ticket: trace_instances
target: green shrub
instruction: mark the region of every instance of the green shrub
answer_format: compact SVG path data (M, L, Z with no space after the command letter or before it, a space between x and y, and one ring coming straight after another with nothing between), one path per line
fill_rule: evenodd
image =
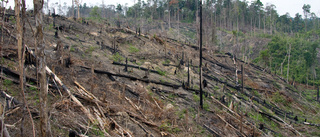
M39 90L35 87L29 87L29 90L32 91L36 91Z
M285 103L285 101L286 101L282 95L281 96L279 92L275 92L272 97L272 100L276 103Z
M136 53L140 51L139 49L133 46L130 46L129 48L129 52L132 53Z
M119 53L115 53L117 54L112 55L112 60L115 62L122 62L124 60L124 56L123 58Z
M166 75L166 71L162 71L158 66L156 69L156 70L161 76L165 76Z
M166 60L161 63L164 64L169 64L170 62L169 58L168 60L167 58Z
M90 54L98 47L92 46L91 46L84 52L86 53L90 53Z
M14 83L12 81L5 79L3 83L5 87L6 86L7 87L12 85Z
M193 95L194 101L199 102L200 101L200 97L198 95L194 94Z

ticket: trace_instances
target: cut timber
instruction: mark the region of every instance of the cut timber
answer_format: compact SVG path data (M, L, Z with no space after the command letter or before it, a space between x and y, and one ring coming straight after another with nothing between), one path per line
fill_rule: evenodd
M92 99L86 96L80 94L76 94L74 93L73 95L78 98L82 99L95 104L97 103L98 104L105 107L107 106L107 104L100 101L101 100Z
M93 108L94 112L94 113L99 124L99 126L101 130L104 134L104 136L108 137L112 137L106 132L105 127L106 120L105 119L100 117L101 114L100 113L97 109Z
M130 121L131 120L137 124L139 125L139 127L143 129L147 134L147 136L155 137L154 136L154 135L144 127L144 126L134 119L130 117Z
M203 127L205 128L216 137L220 137L223 136L219 134L218 131L215 130L204 124Z
M159 128L160 127L156 124L152 122L150 122L147 120L141 117L137 114L134 113L130 111L126 111L129 116L139 120L146 124L146 125Z
M93 94L89 92L82 86L76 81L73 82L81 89L85 92L90 99L97 99Z
M115 126L119 128L119 133L123 134L122 135L123 137L125 133L128 137L132 137L132 135L130 134L133 134L123 129L115 120L110 117L109 118L115 125Z
M222 106L234 115L238 118L240 118L242 117L235 112L223 104L212 96L211 95L212 100L218 103L218 104Z
M82 104L71 92L66 86L67 85L64 85L60 79L61 78L58 78L46 65L45 68L48 74L52 76L52 78L56 79L55 80L64 90L76 104L80 106L82 111L85 113L92 123L96 122L95 121L94 117L92 115L89 111L89 110L85 108ZM27 51L33 55L35 58L35 56L32 50L29 49L27 45L26 44Z
M140 108L132 102L129 98L125 97L125 99L129 102L131 106L137 110L146 120L147 118L142 112Z
M237 132L241 134L241 136L246 137L246 135L245 135L239 131L239 130L234 127L228 122L222 118L219 114L216 115L224 122Z

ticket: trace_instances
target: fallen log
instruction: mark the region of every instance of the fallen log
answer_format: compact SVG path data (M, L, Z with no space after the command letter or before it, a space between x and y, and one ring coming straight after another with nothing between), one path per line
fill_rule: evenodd
M19 78L20 74L19 76L19 73L16 72L11 70L8 68L1 66L0 67L0 71L4 72L6 75L9 75L15 78ZM26 81L31 81L29 82L37 83L37 80L33 78L26 76Z
M4 79L12 81L12 82L17 84L21 83L17 80L13 79L0 75L0 79ZM24 84L28 87L31 87L37 89L38 89L38 87L31 85L27 83Z
M13 71L8 68L1 66L0 67L0 71L4 72L4 74L9 75L17 79L19 79L20 74L17 72ZM26 81L29 82L38 83L38 81L34 78L28 77L30 76L24 76L26 77ZM49 83L49 87L52 88L59 88L55 86L51 83ZM26 86L33 87L35 86L29 85L31 84L26 83ZM10 79L12 80L12 81L16 83L18 81ZM1 78L6 78L2 76L1 76Z
M141 69L139 70L149 71L153 73L155 73L161 75L159 72L160 71L157 71L146 68L138 66L130 65L128 64L127 66L132 68ZM111 63L115 65L125 66L127 65L122 63L116 62Z
M216 102L220 105L226 109L238 118L240 119L241 118L240 115L235 112L228 107L223 104L212 96L211 95L211 99Z
M21 104L18 100L8 94L4 91L0 90L0 94L2 97L7 99L8 100L13 102L15 104L13 105L17 105Z
M128 79L136 81L134 80L136 80L148 83L152 83L165 86L174 88L175 89L179 89L177 88L181 87L181 85L173 84L172 84L168 82L163 82L152 80L147 79L139 78L132 76L128 75L116 74L111 72L99 70L96 70L95 68L94 72L100 74L105 74L113 76L128 78ZM79 66L82 68L88 69L92 69L91 68L83 66Z
M221 67L229 70L233 72L237 70L232 67L230 67L221 63L217 62L213 62L213 61L208 59L204 57L203 58L203 59L213 64L215 64Z

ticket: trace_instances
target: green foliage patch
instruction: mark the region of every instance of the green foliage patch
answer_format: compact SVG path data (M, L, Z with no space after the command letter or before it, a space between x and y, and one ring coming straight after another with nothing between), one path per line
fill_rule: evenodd
M114 54L113 54L111 58L114 62L120 62L124 61L125 58L123 57L118 53Z
M140 51L141 50L133 46L130 46L129 49L129 51L131 54L136 53Z

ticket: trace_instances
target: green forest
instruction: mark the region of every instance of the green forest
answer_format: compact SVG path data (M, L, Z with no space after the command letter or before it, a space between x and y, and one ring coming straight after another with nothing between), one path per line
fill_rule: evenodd
M223 31L230 32L235 36L243 40L255 38L267 38L271 40L263 50L257 53L251 54L260 54L251 60L255 63L261 65L271 72L284 77L287 81L292 83L297 82L307 84L320 84L317 73L320 73L319 64L319 57L317 56L319 52L319 36L320 32L319 25L319 19L316 14L311 12L311 5L305 4L301 6L302 15L298 13L291 15L288 13L284 15L279 15L276 9L276 5L271 4L265 5L259 0L251 2L244 0L205 0L203 3L203 20L205 28L212 28L212 31L208 32L205 29L203 33L212 39L208 39L212 46L221 46L221 39L217 39L217 31ZM197 20L199 7L199 1L191 0L136 0L133 6L123 5L106 5L102 2L100 6L89 6L85 3L75 3L75 5L68 7L65 2L64 7L56 3L51 5L50 9L48 5L45 10L49 10L53 8L58 9L56 13L70 17L80 17L98 21L101 20L106 20L114 24L121 22L128 27L137 29L141 27L141 22L154 23L162 23L168 26L166 29L177 28L182 31L181 27L172 24L197 24ZM186 36L194 38L192 33ZM233 43L238 44L238 41Z

